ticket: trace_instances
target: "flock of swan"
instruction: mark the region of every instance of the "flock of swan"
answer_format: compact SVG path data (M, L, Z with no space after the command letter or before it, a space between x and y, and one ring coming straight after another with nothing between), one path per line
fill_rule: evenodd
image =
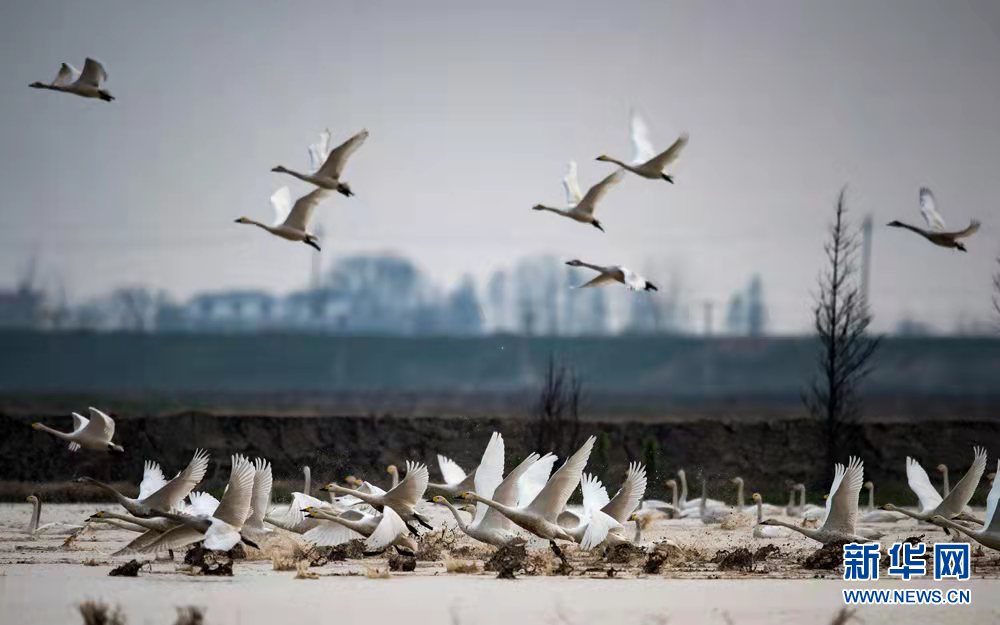
M325 498L313 496L311 472L306 467L303 491L293 493L289 505L272 503L272 470L268 460L232 455L229 481L220 499L196 490L207 472L210 460L207 451L197 449L187 466L168 481L158 463L146 460L136 497L127 496L109 485L86 476L75 480L107 490L127 514L100 510L87 521L109 524L138 533L119 553L169 552L201 541L207 549L226 551L240 542L259 549L259 542L277 529L300 535L308 545L331 546L362 538L369 554L392 547L402 553L415 553L421 529L435 529L427 512L430 505L444 506L454 518L457 528L474 540L497 548L524 539L524 535L547 541L556 553L561 553L557 541L577 544L583 551L641 540L641 527L656 519L695 519L729 529L752 526L754 538L780 538L794 531L822 544L875 541L886 535L886 527L910 519L935 525L991 548L1000 550L1000 517L996 513L1000 484L993 473L984 519L978 518L968 506L987 468L987 450L976 446L971 466L953 488L949 485L947 467L938 464L945 486L940 494L917 459L906 458L906 480L920 503L915 509L888 504L876 509L873 482L865 482L862 459L852 456L846 466L837 463L824 507L807 504L804 484L791 484L788 505L767 504L756 491L747 507L743 477L732 478L736 496L729 502L709 498L704 477L698 499L689 499L687 475L683 469L665 483L671 494L670 502L645 498L648 477L642 463L630 463L618 491L611 497L601 480L585 471L597 437L592 436L554 472L557 456L532 452L507 473L503 436L495 431L488 442L478 465L468 473L447 457L437 456L443 482L431 483L427 464L407 460L402 478L394 464L386 468L391 481L387 489L353 476L319 487ZM73 413L77 429L67 434L37 423L33 427L68 441L72 450L124 451L113 441L114 419L92 407L90 420ZM32 496L34 508L29 529L32 534L77 532L81 525L40 525L40 501ZM569 504L578 488L582 495L582 505ZM861 489L867 489L867 508L861 509ZM633 533L625 527L634 521Z

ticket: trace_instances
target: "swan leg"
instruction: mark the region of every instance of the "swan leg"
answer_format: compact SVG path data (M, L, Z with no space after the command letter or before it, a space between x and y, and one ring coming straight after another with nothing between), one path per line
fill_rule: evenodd
M409 532L410 533L415 536L419 537L419 533L417 531L410 523L406 522L404 524Z
M429 530L433 530L434 529L424 518L419 515L414 514L414 516L418 523L425 528Z

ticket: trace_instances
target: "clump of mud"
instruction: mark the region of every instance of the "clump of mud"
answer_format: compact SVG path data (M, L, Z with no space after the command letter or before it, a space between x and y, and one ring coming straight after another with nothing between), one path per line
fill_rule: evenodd
M109 576L138 577L138 573L144 564L134 559L119 566L114 568L109 572Z
M112 608L106 604L88 600L79 604L78 609L85 625L125 625L126 620L119 607Z
M684 549L671 541L667 540L656 544L650 551L646 560L643 566L643 572L647 574L658 574L663 567L671 568L684 564L693 559L694 553Z
M210 576L233 576L233 571L233 550L225 552L206 550L200 542L192 548L185 554L184 563L190 565L192 573Z
M646 550L629 542L625 542L609 546L605 551L603 556L604 562L612 564L631 564L640 560L646 557Z
M735 570L746 572L752 572L756 570L757 564L764 562L769 556L780 554L780 550L773 545L767 544L752 552L745 547L739 547L733 550L720 550L711 561L717 564L720 571Z
M418 542L418 546L416 558L421 561L439 561L443 560L445 554L453 549L457 541L457 537L453 531L445 529L432 532L422 535Z
M341 562L341 561L362 559L366 551L363 539L354 539L344 543L330 547L312 547L304 552L304 557L309 560L311 566L322 566L330 562Z
M843 559L843 542L837 542L823 546L805 559L802 564L805 569L816 570L832 570L842 565Z
M523 542L507 544L498 548L488 560L484 563L484 571L497 572L497 579L515 579L515 573L522 571L528 572L525 569L528 558L527 548Z
M394 552L389 552L388 562L389 570L393 572L411 572L415 570L417 558L411 555L407 555Z

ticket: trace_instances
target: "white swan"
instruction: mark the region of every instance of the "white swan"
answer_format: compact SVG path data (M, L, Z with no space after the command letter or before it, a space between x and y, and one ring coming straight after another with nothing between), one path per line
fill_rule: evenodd
M969 237L978 231L981 225L978 220L971 220L969 226L961 231L944 232L945 222L936 208L936 202L932 192L927 188L920 188L919 197L921 213L927 225L927 229L918 227L895 220L886 225L907 229L923 237L932 243L939 246L966 252L966 247L958 239Z
M574 541L573 537L558 523L558 517L565 508L570 497L580 483L582 474L596 440L596 436L591 436L585 442L551 477L535 498L527 506L512 507L478 495L473 492L467 492L460 496L464 499L483 503L496 510L522 528L548 541L558 553L554 540Z
M107 79L107 73L102 64L91 58L86 58L82 73L67 63L62 64L55 79L50 83L44 83L37 81L28 85L33 88L54 90L87 98L100 99L107 102L111 102L115 99L102 85Z
M25 500L33 505L32 512L27 529L28 533L33 536L42 535L58 535L75 534L83 529L83 525L70 524L61 522L53 522L42 525L39 525L41 516L41 500L35 495L29 495Z
M69 442L69 450L75 452L82 448L97 451L112 451L120 453L124 452L124 448L112 441L115 430L115 423L113 419L98 409L89 407L91 418L88 419L77 413L72 413L74 424L73 431L66 433L55 430L39 422L32 423L32 428L37 430L46 432Z
M584 508L582 517L568 510L559 515L559 521L581 546L585 550L590 550L604 543L611 544L620 544L629 541L624 534L624 525L638 508L647 487L646 467L634 461L629 466L622 486L613 498L609 498L604 486L595 476L584 474L581 481Z
M752 493L752 499L756 508L756 524L753 530L753 537L758 538L779 538L788 536L788 531L786 528L762 524L764 519L763 516L763 504L761 495L758 493Z
M785 510L780 506L763 503L745 506L744 491L744 481L742 477L738 476L731 479L731 482L737 486L736 509L745 512L753 513L758 508L763 508L764 512L769 515L781 515Z
M427 466L423 464L406 461L406 474L396 487L386 492L365 492L360 489L356 490L343 487L331 482L320 489L340 494L354 496L381 512L385 506L392 507L406 523L415 520L427 529L434 529L427 520L416 511L416 506L421 500L427 488L429 477ZM416 535L416 530L407 524L408 529Z
M815 504L807 503L806 491L806 487L804 483L799 483L794 486L798 491L800 496L799 505L802 518L806 521L822 521L825 517L828 508L825 506L820 506Z
M931 484L926 472L915 459L908 457L906 469L909 487L917 494L920 501L920 510L916 512L900 508L892 504L887 504L882 507L883 510L896 511L918 520L929 521L935 516L941 516L947 519L963 519L981 522L963 511L972 497L986 468L987 456L985 448L974 447L974 462L963 477L949 493L947 497L942 498Z
M429 482L426 491L426 496L430 499L440 496L453 500L463 493L475 487L475 478L478 468L467 474L457 463L445 456L438 454L437 459L444 483L437 483Z
M498 495L497 491L505 482L503 476L505 447L502 435L494 431L474 475L474 486L477 494L485 498L491 498L507 505L515 504L516 492L516 483L527 469L538 459L537 454L532 454L508 475L507 485ZM475 514L470 523L466 524L455 507L442 495L433 495L432 501L440 505L445 505L453 515L460 529L475 540L496 546L506 545L516 537L510 521L484 504L477 502ZM446 483L459 484L467 479L466 474L451 460L439 455L438 460Z
M142 552L144 548L153 542L164 532L176 527L176 523L167 519L154 517L150 518L142 518L100 510L95 513L88 518L88 522L119 523L126 524L137 527L140 534L131 541L114 553L114 555L121 555Z
M730 507L725 505L719 506L709 506L707 495L707 487L706 478L701 478L701 497L699 501L699 517L704 524L716 524L721 523L732 518L736 511Z
M822 526L817 529L801 527L776 519L765 519L759 524L786 527L824 544L840 542L867 542L869 538L860 534L856 527L858 515L858 502L861 488L864 481L864 470L863 463L859 458L851 456L847 467L838 463L835 468L835 474L827 500L827 513Z
M287 187L282 187L271 196L270 200L276 214L276 221L270 226L246 217L241 217L235 220L236 223L254 225L276 236L290 241L303 242L320 252L319 240L316 235L308 231L309 223L316 207L329 196L330 192L323 189L316 189L300 198L292 205L290 193Z
M386 506L381 514L371 515L355 510L347 511L339 515L320 509L308 508L304 511L311 518L319 520L319 525L302 535L305 541L316 546L335 546L360 537L365 538L365 547L370 552L380 552L390 546L395 546L398 551L405 551L412 555L416 553L418 546L417 542L409 535L407 526L400 516L390 507Z
M256 458L253 463L255 472L250 507L250 512L243 525L243 531L254 537L263 536L273 531L264 524L270 502L273 483L272 469L269 462L261 458Z
M137 498L126 497L109 485L89 477L76 478L75 482L93 484L112 494L115 498L128 512L137 517L144 518L151 517L153 509L169 511L178 509L184 499L203 478L207 470L209 457L206 451L198 449L185 469L168 482L164 480L162 472L155 463L147 462L145 466L144 475Z
M563 209L537 204L531 208L537 211L547 211L583 223L590 224L603 232L604 230L601 224L594 216L596 205L607 192L610 187L621 181L624 175L622 170L618 170L603 179L588 190L587 194L581 197L576 179L576 164L571 162L566 177L563 182L567 197L567 207Z
M631 163L625 163L615 158L603 154L595 160L613 163L635 174L648 179L661 179L673 183L673 177L663 172L665 168L675 161L688 141L688 134L682 134L668 149L657 155L649 137L648 127L643 119L633 110L630 122L630 133L634 151L634 155Z
M865 513L860 516L859 523L893 523L902 519L907 518L902 513L876 509L874 502L874 484L870 481L866 481L863 486L868 490L868 501Z
M1000 517L997 513L997 507L1000 500L1000 480L994 480L987 498L985 522L982 530L976 531L959 524L940 515L934 515L930 520L935 523L959 531L985 546L995 550L1000 550ZM998 469L1000 469L1000 461L998 461Z
M348 197L354 195L349 185L340 179L348 159L364 142L369 134L367 130L362 130L342 144L328 153L323 164L311 174L304 174L279 165L273 168L272 172L285 173L317 186L318 188L330 191L336 191ZM311 159L326 150L329 142L329 134L325 139L321 136L320 144L310 148Z
M680 483L680 493L678 503L680 508L684 510L692 510L696 512L701 508L701 499L688 500L688 486L686 478L686 471L683 469L677 469L677 477ZM705 497L705 502L708 507L720 507L725 508L729 506L723 501Z
M623 284L631 291L657 291L658 287L643 277L623 266L599 266L574 259L566 262L567 265L574 267L585 267L596 271L600 274L588 282L576 288L600 287L616 282Z
M234 454L229 481L221 500L214 513L195 516L175 513L157 509L152 510L153 515L173 521L179 525L163 533L154 541L141 550L147 552L177 549L203 540L205 549L219 551L228 551L241 541L257 549L256 543L241 535L242 526L249 515L253 493L255 474L255 467L247 458Z

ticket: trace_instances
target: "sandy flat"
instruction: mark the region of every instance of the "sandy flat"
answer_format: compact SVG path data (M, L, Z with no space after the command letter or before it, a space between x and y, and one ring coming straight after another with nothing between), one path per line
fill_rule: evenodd
M68 625L81 622L75 608L81 600L96 599L121 606L131 624L172 624L177 606L192 605L205 607L208 625L284 623L303 618L336 618L336 622L477 623L687 623L827 623L842 605L840 589L859 585L844 583L837 572L804 571L799 561L816 546L801 536L769 540L752 540L749 527L728 531L706 526L695 520L658 521L643 534L643 543L668 539L707 558L652 575L644 575L635 567L605 564L598 557L568 549L575 572L570 576L522 576L513 581L498 580L491 574L449 574L441 562L420 562L414 573L393 573L391 579L368 579L364 570L386 566L383 557L333 563L310 569L322 577L314 580L294 580L295 572L274 571L270 560L237 561L233 578L210 578L186 575L179 562L154 561L135 578L108 577L109 569L131 558L109 556L132 536L121 530L90 531L65 548L62 535L31 539L22 532L31 509L25 504L0 504L0 601L2 622L23 625ZM958 607L861 607L857 614L867 623L976 623L1000 620L1000 555L989 551L973 559L974 580L966 583L878 581L864 587L970 588L973 605ZM782 552L750 573L721 572L706 559L717 551L743 545L755 547L773 542ZM81 521L101 505L46 505L42 521ZM890 539L923 534L932 541L945 538L938 530L906 524L893 530ZM451 520L437 507L429 508L437 526ZM549 556L544 544L531 543L539 553ZM615 578L608 579L606 569L615 568ZM463 536L455 545L472 544Z

